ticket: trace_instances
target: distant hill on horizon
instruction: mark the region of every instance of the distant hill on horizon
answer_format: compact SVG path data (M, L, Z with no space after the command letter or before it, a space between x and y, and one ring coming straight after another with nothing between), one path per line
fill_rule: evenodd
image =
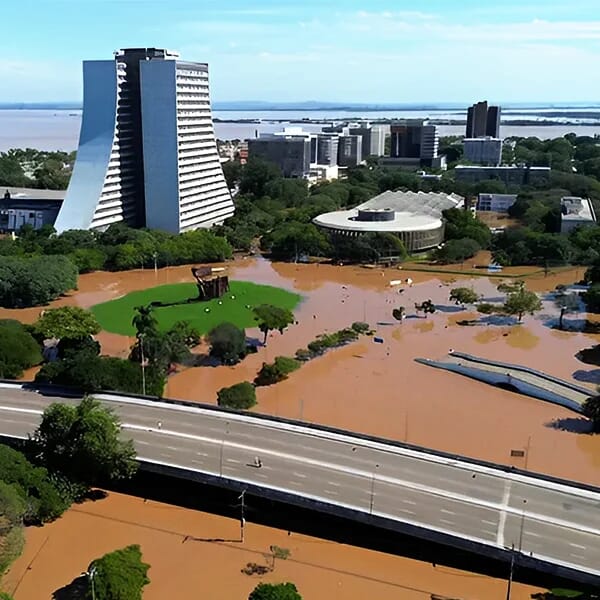
M372 103L305 101L291 102L277 102L254 100L250 101L214 101L212 107L215 111L322 111L326 110L367 111L373 112L395 110L409 111L446 110L465 110L470 103ZM0 110L82 110L82 102L65 101L63 102L0 102ZM563 102L513 103L492 102L500 105L506 109L527 109L531 110L540 109L585 109L600 108L600 102L575 102L571 103Z

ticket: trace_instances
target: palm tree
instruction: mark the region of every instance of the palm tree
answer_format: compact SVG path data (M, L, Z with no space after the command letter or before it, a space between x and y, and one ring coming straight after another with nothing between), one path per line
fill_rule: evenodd
M592 423L593 431L600 432L600 395L596 395L588 398L584 403L582 407L583 409L583 414L590 419Z
M157 321L153 314L153 308L150 304L146 306L138 306L133 310L137 311L132 320L132 325L135 327L137 332L136 337L143 335L154 333L157 331L158 322Z

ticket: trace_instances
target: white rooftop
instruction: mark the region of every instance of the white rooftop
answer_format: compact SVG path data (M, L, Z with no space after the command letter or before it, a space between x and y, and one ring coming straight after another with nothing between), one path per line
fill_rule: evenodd
M568 196L561 199L561 219L568 221L588 221L592 222L596 220L593 208L590 200L579 197Z
M437 229L442 226L442 211L451 208L458 208L464 205L464 199L456 194L391 191L387 191L350 210L338 211L327 213L318 216L312 221L317 225L325 228L346 231L367 232L371 231L388 232L425 231ZM360 210L367 210L373 212L394 211L394 216L393 220L371 221L359 221L357 218Z

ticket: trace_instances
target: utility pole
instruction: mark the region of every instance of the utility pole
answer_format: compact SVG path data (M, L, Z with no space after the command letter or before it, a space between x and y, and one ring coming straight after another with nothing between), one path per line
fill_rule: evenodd
M371 487L370 508L370 514L372 515L373 511L374 499L375 477L376 470L379 466L379 464L375 464L375 469L372 473L371 480Z
M506 600L510 600L511 592L511 588L513 579L514 567L514 559L515 555L514 544L512 544L511 555L510 567L509 576L507 587L507 591Z
M146 394L146 390L145 367L145 361L143 343L144 335L142 332L139 336L140 346L141 358L142 380L142 390L144 397Z
M241 503L240 508L241 508L240 521L240 539L242 543L244 542L245 532L245 496L246 490L244 489L238 499Z

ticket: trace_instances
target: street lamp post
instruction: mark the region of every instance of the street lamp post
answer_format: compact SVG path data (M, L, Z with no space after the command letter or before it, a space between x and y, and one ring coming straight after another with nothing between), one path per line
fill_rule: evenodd
M144 397L146 394L146 387L145 368L145 364L144 349L143 344L144 334L143 333L139 335L140 346L141 358L142 380L142 390Z
M95 593L94 578L96 574L96 568L97 567L93 566L89 569L89 571L82 572L82 575L87 577L90 583L92 595L92 600L96 600Z
M374 500L375 483L376 471L379 467L379 464L375 464L375 468L373 472L372 471L371 482L371 487L370 508L370 514L372 515L373 512Z
M157 252L154 252L152 256L153 256L154 262L154 267L155 275L157 275Z

